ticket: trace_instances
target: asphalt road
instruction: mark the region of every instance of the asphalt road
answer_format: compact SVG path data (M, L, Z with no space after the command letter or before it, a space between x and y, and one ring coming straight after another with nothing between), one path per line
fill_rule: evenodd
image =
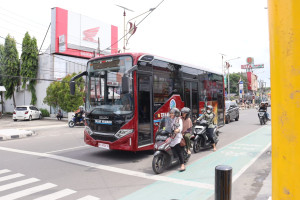
M233 199L255 199L264 179L270 171L271 162L270 151L270 125L260 126L255 109L240 111L240 121L233 121L220 129L220 134L217 153L209 150L192 155L185 172L181 173L177 172L178 166L172 167L161 175L154 175L152 168L152 152L126 152L101 149L85 145L83 138L83 127L68 128L66 121L44 120L22 121L14 122L10 119L1 119L0 130L10 128L35 130L37 136L0 142L0 199L16 199L21 197L25 200L29 200L42 197L47 200L60 198L65 200L82 199L100 199L105 200L124 199L213 199L213 178L214 167L219 164L229 164L233 166Z

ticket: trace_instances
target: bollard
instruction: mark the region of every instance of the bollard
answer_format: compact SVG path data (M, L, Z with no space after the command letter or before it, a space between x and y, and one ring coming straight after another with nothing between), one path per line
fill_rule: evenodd
M224 165L220 165L215 167L215 200L231 200L232 182L232 167Z

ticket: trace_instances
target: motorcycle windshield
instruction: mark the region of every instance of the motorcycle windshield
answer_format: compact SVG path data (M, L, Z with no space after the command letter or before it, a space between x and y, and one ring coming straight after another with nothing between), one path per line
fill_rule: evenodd
M159 128L159 130L163 130L168 132L169 133L173 132L172 131L172 121L170 117L163 117L161 120Z

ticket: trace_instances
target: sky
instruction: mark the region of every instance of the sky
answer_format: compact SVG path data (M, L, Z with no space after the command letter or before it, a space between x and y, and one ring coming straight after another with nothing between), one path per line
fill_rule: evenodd
M246 64L246 57L254 57L254 64L264 64L264 68L254 70L259 80L263 80L270 87L269 34L267 0L152 0L86 0L82 1L74 0L11 0L0 3L0 45L5 43L1 37L5 37L9 34L14 37L17 43L21 43L26 32L37 39L38 47L44 50L50 45L50 30L42 47L42 43L51 20L51 8L58 7L93 18L118 27L119 39L124 35L124 24L123 9L115 5L121 5L135 12L127 11L126 21L139 15L160 4L151 14L140 23L135 34L130 39L127 47L129 52L142 52L149 53L222 72L222 54L224 54L224 61L228 60L231 65L230 72L241 72L241 65ZM139 23L146 15L136 18L133 22ZM123 41L119 41L119 48L123 48ZM20 55L21 53L21 45L17 45Z

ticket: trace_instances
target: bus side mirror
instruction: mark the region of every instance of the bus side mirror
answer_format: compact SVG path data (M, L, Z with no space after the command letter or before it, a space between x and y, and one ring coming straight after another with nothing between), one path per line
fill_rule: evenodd
M70 91L71 95L74 95L75 93L75 81L71 81L70 84Z
M125 94L129 92L129 78L127 76L123 76L122 79L122 93Z

